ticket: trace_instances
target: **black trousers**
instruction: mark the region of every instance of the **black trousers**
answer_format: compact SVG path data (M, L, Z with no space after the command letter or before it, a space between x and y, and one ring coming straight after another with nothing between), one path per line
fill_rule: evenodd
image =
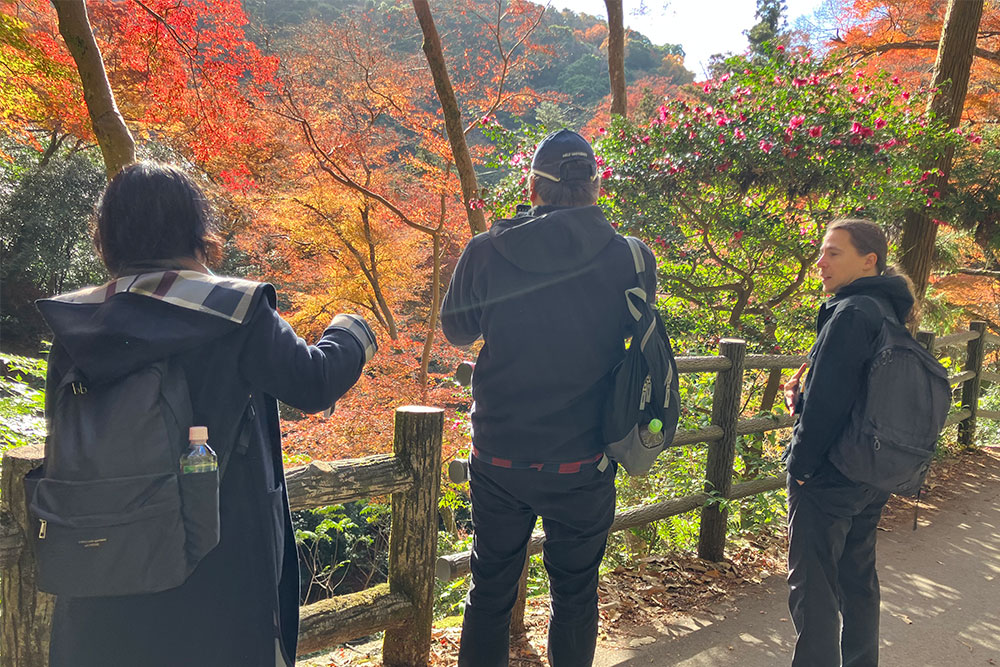
M541 515L546 538L543 549L543 561L549 577L551 608L548 639L548 659L552 667L587 667L592 664L598 627L597 591L598 573L615 510L614 463L601 472L593 465L584 466L580 472L567 474L491 466L473 457L469 468L474 534L471 561L472 585L466 601L458 663L460 667L504 667L508 666L510 620L528 544L537 517Z
M789 606L797 636L792 667L874 667L878 665L878 646L880 594L875 559L877 525L889 494L865 485L856 484L845 477L831 464L827 463L814 477L801 486L793 479L788 480L788 518L789 540L788 562Z

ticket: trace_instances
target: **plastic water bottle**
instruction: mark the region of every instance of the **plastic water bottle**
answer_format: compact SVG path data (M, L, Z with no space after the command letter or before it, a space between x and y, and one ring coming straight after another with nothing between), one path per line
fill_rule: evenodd
M181 473L185 474L211 472L216 471L218 467L217 457L214 451L208 446L208 429L204 426L193 426L189 428L190 447L180 459Z
M661 420L657 419L652 419L645 428L640 430L640 438L644 446L651 449L656 448L663 444L665 436L662 430L663 424Z

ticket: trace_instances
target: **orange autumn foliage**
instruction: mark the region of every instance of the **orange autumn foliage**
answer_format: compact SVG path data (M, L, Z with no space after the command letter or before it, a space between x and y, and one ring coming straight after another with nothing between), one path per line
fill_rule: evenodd
M842 0L842 10L838 24L838 38L829 44L833 51L859 63L860 68L869 71L887 71L898 77L905 88L911 91L930 83L948 0ZM973 61L964 117L969 120L996 119L1000 114L1000 89L996 84L1000 79L1000 3L986 2L979 28L978 52Z

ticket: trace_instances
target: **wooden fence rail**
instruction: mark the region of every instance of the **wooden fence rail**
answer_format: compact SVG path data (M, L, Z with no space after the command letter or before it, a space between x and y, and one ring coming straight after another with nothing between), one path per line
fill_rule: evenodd
M761 433L794 425L794 417L785 413L739 420L739 390L744 369L795 369L807 360L803 355L745 355L745 342L737 340L722 340L718 356L679 357L677 363L679 373L717 373L713 398L712 426L678 431L670 446L682 446L703 443L709 446L705 492L618 511L611 528L612 532L636 527L701 508L701 525L698 548L699 557L716 562L724 557L726 506L718 500L734 500L783 487L786 475L732 483L735 436ZM1000 344L1000 338L985 333L985 323L972 321L968 330L937 338L931 332L921 332L917 339L934 352L961 345L967 346L965 370L950 378L952 385L962 386L962 400L959 408L949 415L945 426L960 424L959 442L968 447L974 434L976 417L1000 419L1000 412L977 409L981 381L1000 382L1000 374L983 371L983 344ZM464 552L439 557L435 573L439 580L449 580L468 574L470 553ZM544 534L537 532L532 535L528 548L529 555L539 553L544 543ZM523 601L519 600L514 613L515 622L523 616Z
M393 454L329 462L317 461L286 471L286 484L292 509L307 509L390 494L392 505L388 583L301 607L299 653L308 653L384 630L383 661L390 667L428 664L435 578L447 580L468 574L469 553L454 554L435 559L438 524L437 504L440 487L443 410L410 405L396 410ZM716 373L711 426L677 432L670 446L705 443L709 448L703 492L617 512L611 531L633 528L700 508L702 512L698 551L700 557L718 561L724 557L726 506L721 500L736 500L783 487L785 475L733 483L736 437L792 426L794 419L785 413L739 420L744 370L796 368L806 360L802 355L747 355L744 341L720 340L720 355L677 358L678 370L683 373ZM22 486L26 473L42 464L42 446L34 445L4 452L0 481L0 667L45 667L54 598L35 588L35 563L30 541L37 528L29 518ZM965 368L951 379L962 387L960 407L949 416L948 424L960 424L959 441L968 446L974 436L977 418L1000 419L1000 411L977 409L982 382L1000 382L1000 373L983 371L984 345L1000 345L1000 337L985 332L985 325L974 321L968 331L937 338L921 332L920 340L933 350L966 345ZM529 542L529 553L540 552L545 536L536 533Z
M435 557L437 543L443 409L409 406L395 410L394 454L327 462L313 462L286 472L286 482L291 509L308 509L391 494L392 520L390 531L389 583L300 607L299 654L316 651L385 629L383 652L385 666L403 667L426 664L429 657ZM48 641L54 597L36 590L34 553L29 540L38 531L28 515L23 488L24 475L42 464L42 446L34 445L4 452L0 480L0 616L0 667L44 667L48 662Z

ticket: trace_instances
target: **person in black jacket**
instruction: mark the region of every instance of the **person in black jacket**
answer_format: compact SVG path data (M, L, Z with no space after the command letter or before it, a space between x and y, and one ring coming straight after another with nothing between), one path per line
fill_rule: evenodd
M850 296L868 295L891 307L900 322L907 322L914 304L911 283L898 269L886 266L887 240L881 228L869 220L843 219L829 224L817 265L824 290L834 295L819 309L816 340L811 352L803 392L799 386L805 364L785 386L786 405L798 416L786 454L788 476L789 606L797 637L792 663L794 667L873 667L877 665L880 594L875 563L876 530L888 493L847 479L827 457L849 421L852 406L863 390L883 315Z
M622 360L629 317L623 292L636 284L634 263L627 241L615 232L596 203L601 183L590 143L574 132L562 130L543 139L532 160L531 207L520 207L515 218L495 221L490 230L471 239L457 265L442 307L442 329L451 343L464 346L484 338L473 375L473 447L469 465L474 538L471 562L472 582L465 609L459 659L462 667L495 667L508 665L509 623L527 547L537 517L541 515L546 536L543 559L550 579L551 609L547 655L553 667L587 667L593 660L598 626L597 599L598 570L615 510L615 465L603 456L601 417L614 366ZM652 252L643 246L648 284L656 284Z
M56 598L50 647L51 667L133 665L148 667L271 667L295 664L299 594L298 562L284 481L276 398L310 413L327 409L358 380L363 367L376 351L375 337L362 318L337 314L316 345L307 345L275 311L275 290L269 285L212 275L203 264L217 242L210 228L205 197L191 180L176 168L148 162L126 166L109 184L97 208L96 244L113 280L107 284L44 300L38 304L54 333L46 386L56 388L71 364L92 381L116 377L168 356L183 367L191 394L194 423L208 426L210 443L222 459L228 452L228 463L220 485L221 539L181 586L153 594L110 597Z

